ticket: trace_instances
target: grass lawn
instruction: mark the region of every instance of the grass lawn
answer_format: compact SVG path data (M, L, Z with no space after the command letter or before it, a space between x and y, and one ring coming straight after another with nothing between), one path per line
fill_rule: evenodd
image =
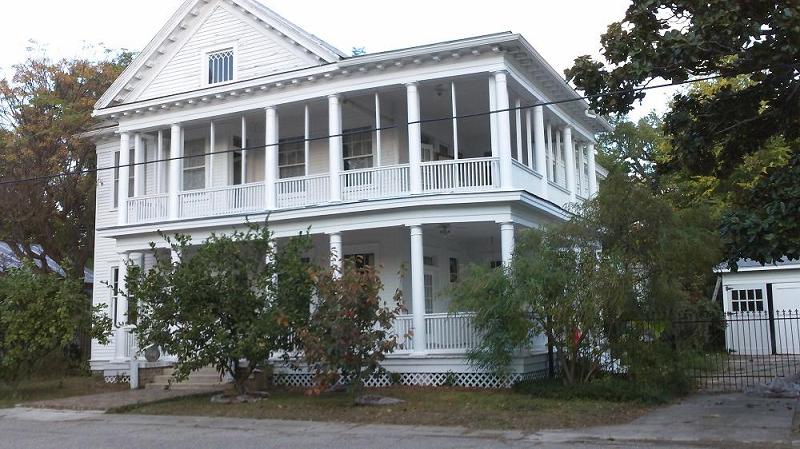
M598 400L574 399L564 400L539 398L507 390L490 391L447 388L428 388L395 387L366 392L403 399L408 402L399 405L386 407L356 407L346 393L327 393L319 397L305 396L302 391L277 391L269 398L257 403L232 405L212 404L207 396L185 398L125 409L118 412L142 414L200 416L345 422L356 423L449 426L461 426L477 429L508 429L531 430L550 428L581 427L628 422L649 410L650 406L637 402L617 402Z
M0 383L0 408L7 408L23 402L53 399L123 390L129 388L127 384L106 384L103 378L98 376L74 376L59 378L26 380L22 382L14 389Z

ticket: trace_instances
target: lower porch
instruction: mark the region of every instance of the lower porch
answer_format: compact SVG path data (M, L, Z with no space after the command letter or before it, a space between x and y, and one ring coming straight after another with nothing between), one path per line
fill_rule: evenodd
M547 373L546 341L535 337L526 348L522 348L511 370L513 377L500 381L490 373L477 370L467 361L467 353L480 344L481 336L474 326L472 313L454 307L451 291L469 265L476 264L497 267L510 261L516 227L513 223L475 222L401 226L315 234L311 228L313 247L305 257L318 265L341 264L343 260L357 258L379 268L384 286L382 297L388 307L400 306L402 311L396 318L391 333L397 340L398 346L383 364L388 374L375 381L377 385L391 381L406 384L439 385L445 380L469 387L479 379L482 385L505 385L531 373ZM104 371L107 377L129 375L132 361L141 367L170 365L175 360L164 353L158 361L147 361L137 348L134 327L126 323L124 297L111 297L110 311L118 325L111 343L113 358L107 361L93 360L91 369ZM291 385L311 380L308 374L287 369L276 369L276 382ZM154 263L153 254L128 252L125 257L147 268ZM398 305L393 302L397 290L402 291ZM285 243L285 238L278 238L277 244Z

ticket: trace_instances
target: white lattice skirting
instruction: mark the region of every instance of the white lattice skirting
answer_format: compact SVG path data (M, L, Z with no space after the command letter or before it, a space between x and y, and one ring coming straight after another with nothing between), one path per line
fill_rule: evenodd
M500 376L490 373L407 373L385 374L372 377L364 385L371 388L381 388L395 385L410 386L426 386L430 387L443 386L494 389L510 388L517 382L528 379L545 377L546 372L519 373ZM306 373L287 373L285 374L274 374L273 383L280 386L305 388L313 386L313 375Z
M130 376L128 375L117 375L115 376L104 376L104 379L105 383L110 384L125 384L130 383Z

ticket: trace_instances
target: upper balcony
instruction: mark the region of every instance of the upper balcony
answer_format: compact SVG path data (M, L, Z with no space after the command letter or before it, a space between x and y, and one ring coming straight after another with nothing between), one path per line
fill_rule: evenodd
M284 104L238 115L189 122L166 129L149 129L121 134L120 168L114 182L119 208L119 226L214 217L426 195L522 190L561 206L590 196L596 189L592 136L579 135L568 123L544 106L534 106L538 100L521 85L510 83L503 71L383 88L345 96L333 95L302 103Z

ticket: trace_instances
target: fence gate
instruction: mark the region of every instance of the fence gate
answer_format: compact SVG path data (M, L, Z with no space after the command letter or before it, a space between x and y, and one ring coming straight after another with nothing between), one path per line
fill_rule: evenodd
M706 335L701 350L702 357L695 363L690 364L690 374L697 382L700 389L707 391L741 391L750 386L768 382L777 377L796 378L800 376L800 313L796 310L773 310L770 291L767 292L770 300L765 302L757 293L744 290L736 296L739 303L732 312L726 313L722 319L696 320L687 320L678 323L678 328L691 329L690 333L696 336L699 328Z

